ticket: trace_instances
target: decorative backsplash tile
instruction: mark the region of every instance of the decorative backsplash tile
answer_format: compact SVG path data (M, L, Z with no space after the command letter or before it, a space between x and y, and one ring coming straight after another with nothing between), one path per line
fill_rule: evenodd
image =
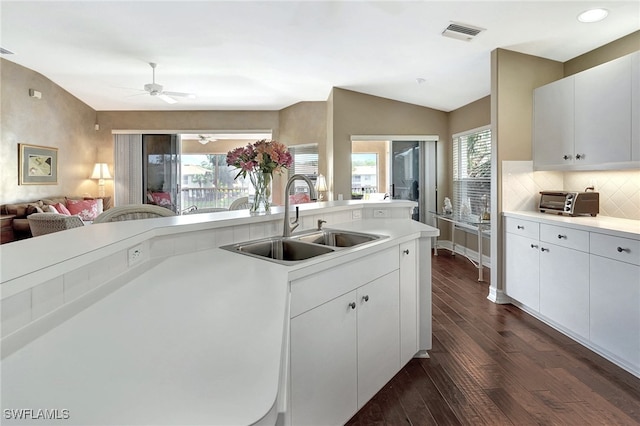
M600 215L605 216L629 219L640 220L640 171L636 170L624 171L592 171L570 172L551 172L533 171L533 163L529 161L504 161L502 165L502 210L509 211L519 210L528 211L536 211L539 198L539 191L546 190L584 191L586 187L593 186L600 194Z

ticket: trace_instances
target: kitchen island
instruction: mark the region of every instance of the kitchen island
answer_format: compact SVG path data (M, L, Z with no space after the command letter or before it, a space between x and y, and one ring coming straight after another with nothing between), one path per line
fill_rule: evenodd
M438 230L408 219L408 205L347 203L307 205L302 211L303 227L322 217L331 228L368 232L386 236L372 243L332 253L292 265L282 265L218 249L220 245L278 234L282 214L251 216L236 212L141 221L105 226L105 235L97 224L92 231L110 241L89 251L20 275L18 266L8 269L15 277L6 281L3 263L3 287L9 290L9 296L3 295L3 305L13 309L26 292L33 298L30 321L3 335L2 386L3 424L32 424L36 415L68 417L64 420L37 420L37 424L276 424L277 418L290 419L289 364L291 283L394 249L412 240L427 245ZM63 301L54 309L38 317L36 302L43 294L41 286L56 287L57 278L51 278L53 272L59 272ZM86 274L86 286L91 286L92 278L105 275L99 263L110 265L111 277L73 300L65 301L65 293L73 294L73 281ZM419 316L423 337L416 339L416 349L430 349L430 295L422 291L420 309L428 309L428 316ZM422 255L419 272L420 288L430 288L430 258ZM142 247L143 262L129 267L126 253L131 246ZM384 210L385 218L373 219L372 209ZM41 275L50 276L40 284L30 280ZM100 245L99 236L84 244ZM52 243L63 235L52 234L48 241ZM76 235L88 236L91 228Z

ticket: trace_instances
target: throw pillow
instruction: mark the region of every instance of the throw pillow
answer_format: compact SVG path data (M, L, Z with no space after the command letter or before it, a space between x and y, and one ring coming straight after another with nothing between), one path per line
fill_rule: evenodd
M67 208L64 204L60 203L55 203L57 204L53 204L53 206L58 212L58 213L66 215L71 215L70 211Z
M34 213L42 213L44 212L40 206L34 204L30 204L27 206L26 213L27 216Z
M77 200L67 199L67 208L71 215L77 215L84 221L93 221L97 217L98 213L98 204L96 200Z
M59 213L56 208L52 205L47 205L46 207L46 211L52 213L59 214Z
M154 203L160 206L166 207L170 207L172 204L170 194L165 192L160 192L156 193L152 193L151 195Z

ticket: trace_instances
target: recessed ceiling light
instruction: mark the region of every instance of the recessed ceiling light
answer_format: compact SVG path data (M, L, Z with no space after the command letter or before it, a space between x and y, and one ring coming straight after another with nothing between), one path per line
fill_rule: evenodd
M606 18L608 14L608 10L600 8L595 8L597 9L592 9L585 11L578 15L577 19L581 22L586 23L590 23L597 22L601 21Z

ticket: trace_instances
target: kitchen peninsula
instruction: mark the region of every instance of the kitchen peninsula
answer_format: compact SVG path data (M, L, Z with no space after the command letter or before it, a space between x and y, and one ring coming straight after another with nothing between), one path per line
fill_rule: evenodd
M7 321L3 321L2 386L3 424L31 424L34 417L18 419L20 409L32 409L30 416L47 409L49 415L67 416L66 424L275 424L278 418L289 420L311 408L299 405L296 365L311 361L293 349L301 347L293 328L345 297L344 313L358 315L358 327L364 323L366 309L359 298L357 309L349 307L357 292L365 289L372 302L377 302L375 289L391 290L393 312L400 328L379 344L396 345L390 366L382 366L387 375L396 373L412 355L431 349L430 244L438 230L408 219L415 202L365 202L345 201L301 205L301 229L313 229L319 219L327 221L326 227L375 234L384 238L289 265L283 265L219 249L223 245L281 234L283 213L277 207L271 215L250 216L247 211L226 212L98 225L75 229L2 246L2 301ZM350 375L357 384L342 399L346 401L338 421L346 422L381 385L377 380L364 389L357 380L358 371L371 359L337 360L335 366L356 365ZM360 341L367 332L353 329L354 345L371 345L371 340ZM360 278L346 273L357 264ZM323 404L322 386L313 399ZM128 255L132 248L140 251L135 261ZM331 282L324 278L337 273L341 274ZM331 393L340 394L342 386L336 386ZM64 252L50 247L68 247Z

